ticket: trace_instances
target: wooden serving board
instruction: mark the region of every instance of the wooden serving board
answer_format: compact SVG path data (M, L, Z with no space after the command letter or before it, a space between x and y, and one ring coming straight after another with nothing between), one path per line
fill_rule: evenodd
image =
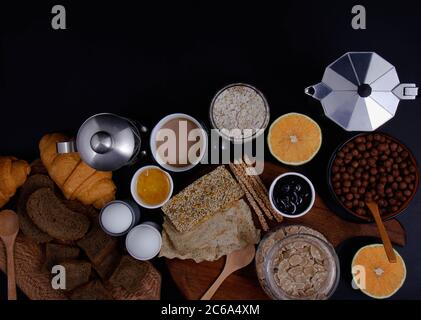
M41 245L37 244L26 238L21 234L19 234L16 241L15 250L15 258L16 280L18 286L26 295L30 300L63 300L68 298L59 290L54 290L51 285L50 278L50 274L42 267L44 259ZM117 300L156 300L160 299L161 281L161 276L155 268L150 265L150 269L137 292L133 294L130 294L122 288L109 288L112 293L113 298ZM0 270L6 273L6 260L4 246L0 240Z
M303 224L313 228L321 232L335 247L345 240L355 237L364 236L378 237L379 235L375 224L361 224L349 222L342 219L328 209L318 194L316 197L314 208L302 218L290 219L286 219L287 222ZM193 260L167 259L166 263L171 274L176 284L187 299L195 300L201 297L220 274L224 266L225 258L212 262L195 263ZM238 271L226 279L214 296L214 299L221 300L256 300L269 299L260 286L255 271L254 262L247 267ZM400 223L396 220L390 220L384 223L392 241L397 244L403 246L406 242L406 235L404 230ZM268 188L272 182L278 175L288 171L277 165L266 162L264 171L260 178Z

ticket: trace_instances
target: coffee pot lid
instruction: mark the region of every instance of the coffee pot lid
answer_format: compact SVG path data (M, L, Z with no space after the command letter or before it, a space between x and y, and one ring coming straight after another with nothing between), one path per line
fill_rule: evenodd
M414 99L419 89L413 84L401 84L394 66L374 52L348 52L327 67L321 83L307 88L306 93L321 101L326 115L332 120L348 131L372 131L394 117L396 110L401 99Z
M136 153L140 143L140 137L135 135L134 128L131 124L130 120L121 117L110 113L102 113L93 116L86 120L79 129L76 141L77 148L82 160L95 169L102 171L114 171L129 163Z

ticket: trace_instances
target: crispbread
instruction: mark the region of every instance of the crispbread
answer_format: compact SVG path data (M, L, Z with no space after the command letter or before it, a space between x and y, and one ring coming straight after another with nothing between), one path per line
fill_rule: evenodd
M162 235L163 239L160 257L187 259L192 259L196 262L206 261L213 261L236 250L240 249L248 245L258 243L260 239L260 232L254 225L250 208L244 200L238 200L233 203L229 209L218 212L191 231L182 233L176 231L167 218L164 222Z
M211 216L215 213L226 208L235 201L244 196L243 190L224 166L219 166L218 168L197 180L172 198L167 204L162 207L162 210L171 221L175 228L180 232L184 232L188 231Z

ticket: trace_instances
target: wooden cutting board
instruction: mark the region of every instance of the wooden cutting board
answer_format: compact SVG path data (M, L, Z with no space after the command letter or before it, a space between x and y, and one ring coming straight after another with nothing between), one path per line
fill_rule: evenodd
M50 275L42 266L44 261L43 256L42 247L26 238L20 233L16 239L15 254L16 278L18 287L24 292L29 299L34 300L60 300L67 299L65 295L58 290L51 289ZM149 263L149 271L140 286L138 292L131 294L121 288L109 288L112 293L113 298L117 300L156 300L160 299L161 280L161 276L157 270ZM4 246L0 239L0 269L6 273L6 260Z
M355 237L364 236L378 237L379 235L375 224L361 224L349 222L340 218L326 207L318 194L317 194L314 207L311 212L300 218L285 220L289 222L304 224L321 232L335 247L345 240ZM225 258L212 262L195 263L193 260L167 259L166 263L171 274L176 284L187 299L195 300L201 297L220 274L224 266ZM253 262L252 264L228 277L216 293L213 299L222 300L256 300L269 299L261 288L257 279ZM402 246L406 244L406 235L404 230L400 223L396 220L390 220L384 223L391 239L395 243ZM278 175L287 171L285 168L271 163L266 162L264 172L261 176L262 181L268 188L271 183Z

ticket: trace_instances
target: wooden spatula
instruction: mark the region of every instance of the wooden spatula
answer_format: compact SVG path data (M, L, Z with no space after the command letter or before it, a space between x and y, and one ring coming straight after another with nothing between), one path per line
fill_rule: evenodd
M248 265L252 262L255 256L255 249L254 245L250 245L238 250L233 252L227 256L224 269L214 283L202 297L201 300L210 300L216 292L225 279L230 275L236 271L243 268Z
M373 202L369 202L365 204L367 205L373 215L374 218L381 237L386 254L388 258L389 262L394 263L398 262L394 251L388 234L383 223L379 210L377 203Z
M16 289L15 271L14 256L14 250L15 240L19 230L19 224L18 217L15 212L9 210L5 210L0 212L0 236L6 248L7 264L8 290L8 300L17 300Z

